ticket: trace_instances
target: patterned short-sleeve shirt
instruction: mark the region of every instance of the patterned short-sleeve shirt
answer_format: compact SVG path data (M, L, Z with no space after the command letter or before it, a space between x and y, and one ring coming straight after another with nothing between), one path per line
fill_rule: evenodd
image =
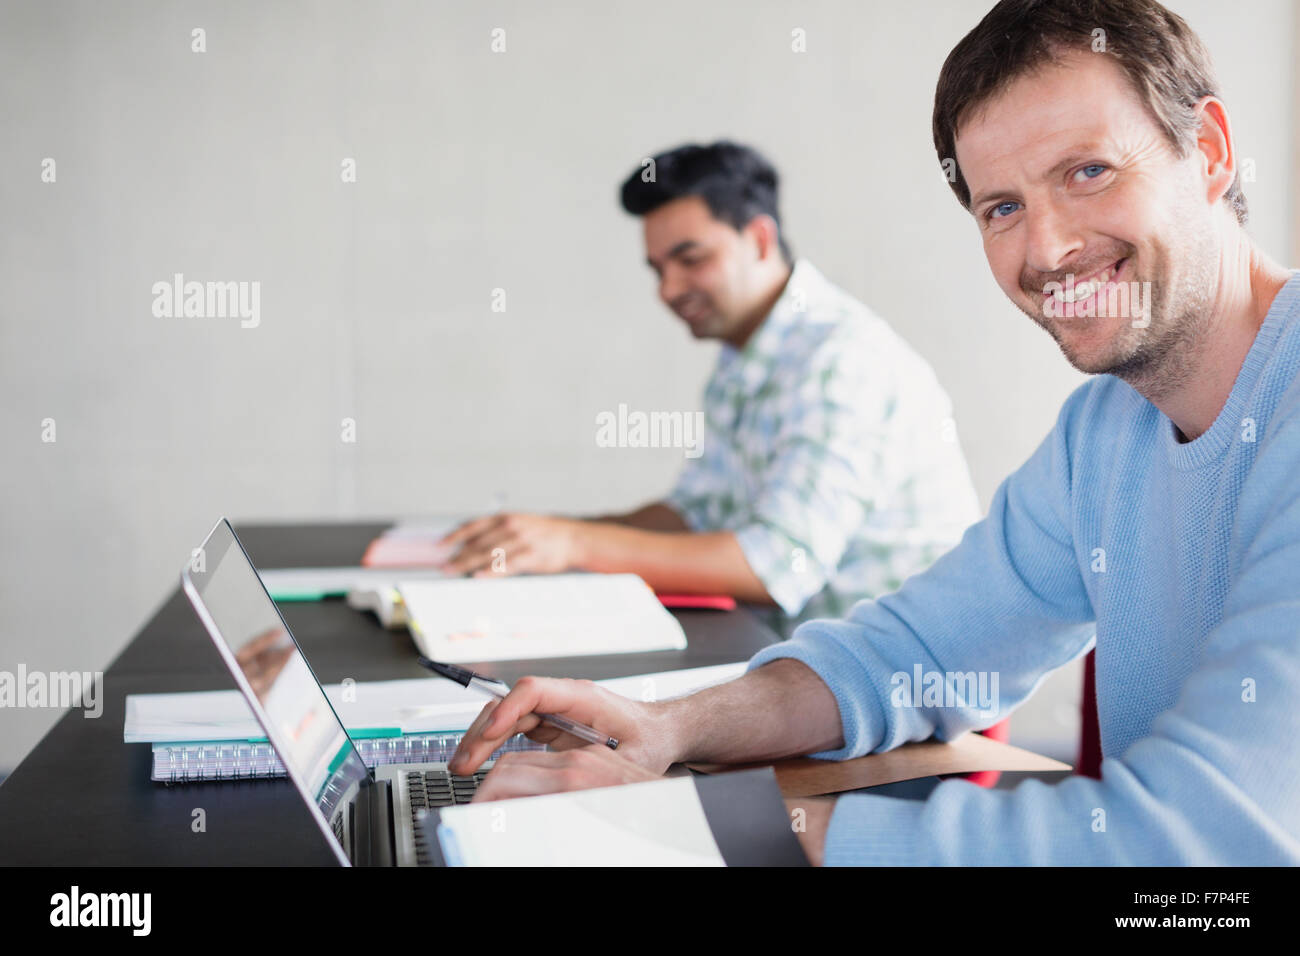
M843 616L856 601L889 593L957 543L966 527L980 517L978 503L956 433L951 404L928 364L879 317L829 281L806 260L799 260L771 313L740 350L724 344L704 397L706 429L701 457L690 459L666 501L693 530L732 530L749 563L783 613L770 618L783 634L806 618Z

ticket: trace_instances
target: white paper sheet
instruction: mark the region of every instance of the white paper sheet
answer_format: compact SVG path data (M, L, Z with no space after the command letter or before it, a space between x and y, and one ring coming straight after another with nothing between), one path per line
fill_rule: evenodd
M709 826L692 777L679 777L635 784L440 809L439 839L448 863L465 866L720 866L726 865Z

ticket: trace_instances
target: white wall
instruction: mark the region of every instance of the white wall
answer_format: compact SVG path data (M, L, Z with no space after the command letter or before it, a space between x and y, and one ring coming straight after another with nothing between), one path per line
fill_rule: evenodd
M936 73L947 51L987 8L984 2L786 4L780 1L628 3L117 3L56 1L0 9L0 222L0 483L0 669L102 669L174 585L178 568L216 516L281 519L478 510L503 493L509 506L575 511L631 505L666 489L680 454L596 448L594 415L621 402L643 409L694 409L714 351L694 343L653 297L636 223L616 207L616 186L644 155L686 139L738 138L764 149L784 173L786 230L798 250L879 311L930 359L955 400L961 434L983 499L1038 444L1065 395L1080 381L1047 338L1004 300L988 274L973 225L942 183L930 145L929 116ZM1259 181L1248 187L1257 238L1281 259L1289 254L1292 8L1282 0L1222 3L1175 2L1215 51L1243 156L1255 158ZM236 320L155 319L150 286L179 272L196 279L262 282L261 326L243 331ZM0 713L0 767L14 765L58 715L51 711ZM359 182L340 183L342 158L357 158ZM342 417L357 419L358 443L340 442ZM206 28L208 52L190 53L191 28ZM507 53L489 52L491 28L506 28ZM57 184L39 182L42 158L57 160ZM791 53L791 29L807 30L807 53ZM493 288L507 290L506 313L489 310ZM57 443L40 441L44 418L56 419Z

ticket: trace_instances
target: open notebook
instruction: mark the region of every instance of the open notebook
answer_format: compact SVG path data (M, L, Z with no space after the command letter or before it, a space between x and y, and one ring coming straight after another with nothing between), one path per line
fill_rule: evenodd
M425 656L448 664L685 649L688 641L678 620L659 601L652 590L638 575L580 573L494 578L454 578L398 582L398 586L414 641Z

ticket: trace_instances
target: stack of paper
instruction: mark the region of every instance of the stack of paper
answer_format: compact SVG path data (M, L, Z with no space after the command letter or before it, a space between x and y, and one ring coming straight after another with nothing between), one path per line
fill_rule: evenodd
M348 731L387 730L409 733L465 730L480 712L486 700L485 696L445 679L419 679L327 685L323 690ZM178 742L257 738L265 735L239 690L187 693L128 695L123 740L128 743L172 741Z

